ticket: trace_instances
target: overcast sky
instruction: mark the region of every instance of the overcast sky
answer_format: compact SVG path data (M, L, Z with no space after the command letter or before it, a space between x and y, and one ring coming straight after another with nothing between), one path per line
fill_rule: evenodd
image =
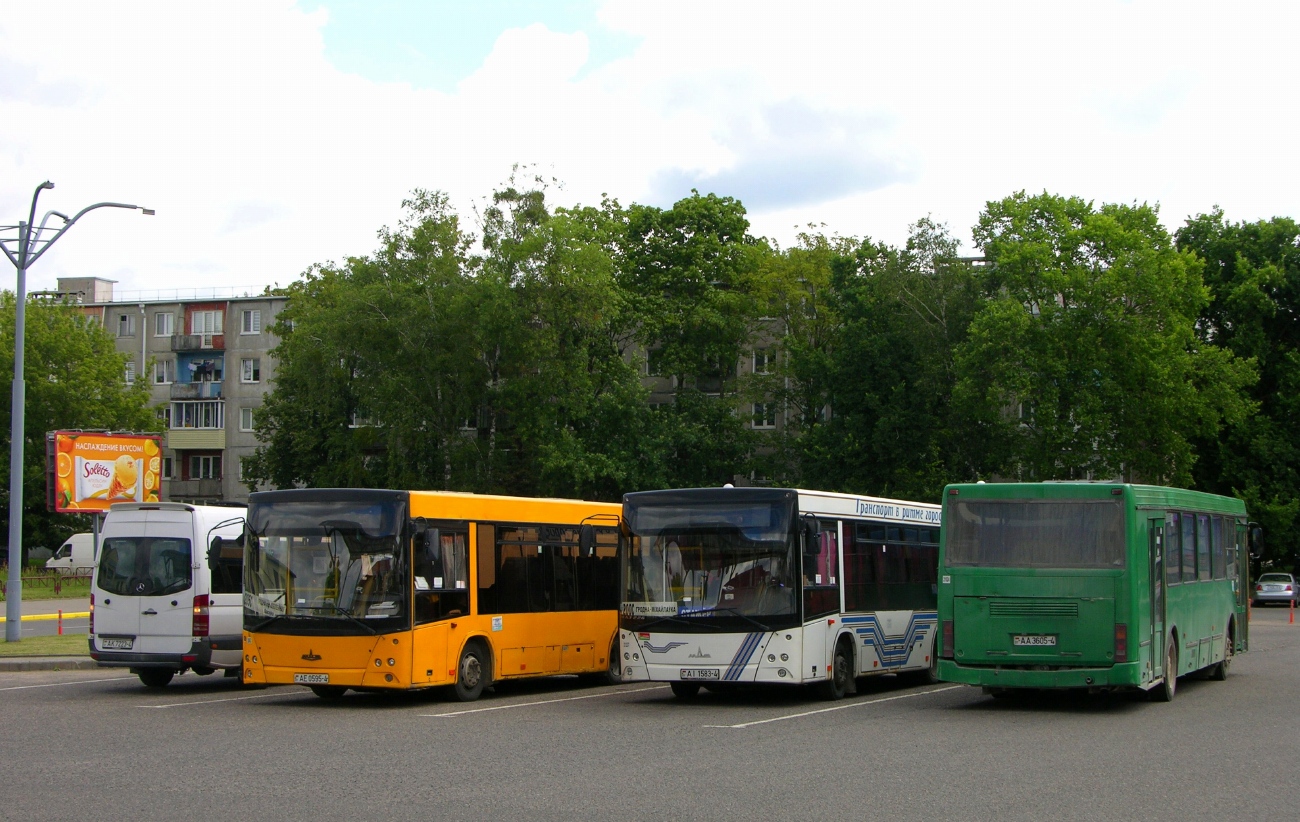
M445 190L473 228L473 209L521 163L561 182L555 204L597 204L603 195L667 207L694 188L742 199L755 231L788 247L802 226L901 244L910 223L929 214L969 246L971 228L985 202L1022 190L1075 195L1099 202L1156 202L1169 230L1218 204L1232 221L1298 215L1296 40L1298 5L1284 2L975 2L743 2L595 0L435 0L223 0L219 2L60 2L5 4L0 29L0 224L26 219L32 190L46 178L58 187L41 195L40 208L70 213L99 200L136 203L156 209L155 217L105 209L86 216L29 272L29 289L53 288L60 275L116 279L119 297L143 290L287 284L310 265L373 252L378 228L398 222L401 200L414 188Z

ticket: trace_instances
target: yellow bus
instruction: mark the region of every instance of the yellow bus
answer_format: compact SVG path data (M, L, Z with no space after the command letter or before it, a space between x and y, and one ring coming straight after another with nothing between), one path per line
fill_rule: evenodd
M459 700L472 701L495 681L574 673L591 679L616 680L619 665L612 651L617 640L619 504L437 492L345 489L295 489L251 494L244 551L244 683L307 685L321 698L338 698L348 690L417 689L451 686Z

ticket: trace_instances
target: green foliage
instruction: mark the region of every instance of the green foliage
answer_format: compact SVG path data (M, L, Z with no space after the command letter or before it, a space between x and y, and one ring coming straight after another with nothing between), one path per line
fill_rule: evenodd
M1020 193L988 205L975 230L975 239L993 263L985 283L987 297L957 354L959 380L955 401L985 433L992 448L990 468L1025 480L1122 477L1157 483L1188 484L1195 457L1190 438L1212 436L1223 423L1242 420L1252 408L1241 392L1256 379L1252 363L1197 339L1194 325L1209 296L1200 279L1202 263L1193 253L1177 250L1150 206L1105 205L1098 209L1082 199Z
M1227 222L1221 210L1190 219L1177 233L1178 246L1206 260L1204 280L1214 298L1202 312L1198 330L1202 344L1219 346L1258 363L1259 380L1248 393L1259 409L1228 426L1221 436L1197 438L1196 446L1201 458L1194 471L1198 487L1242 497L1268 534L1266 558L1289 568L1300 563L1300 430L1295 421L1300 418L1300 247L1300 225L1288 218L1237 224Z
M23 480L24 546L56 546L72 533L90 529L87 517L51 514L46 508L46 432L62 429L75 429L150 432L161 431L161 422L149 404L149 387L143 375L130 385L125 382L126 355L118 353L109 333L77 308L65 304L32 300L25 305L24 378L26 395ZM0 373L13 375L15 303L12 291L0 294ZM11 403L5 400L0 411L0 440L8 455L11 424ZM0 527L8 535L8 482L4 482ZM148 364L137 363L137 374L147 374Z
M907 245L900 250L866 240L841 249L833 261L833 304L842 320L829 361L828 383L835 413L827 425L810 433L805 450L810 474L830 488L904 498L936 499L944 483L970 475L971 445L964 420L953 413L954 351L963 340L979 299L970 263L957 259L957 245L944 227L925 219L913 225Z

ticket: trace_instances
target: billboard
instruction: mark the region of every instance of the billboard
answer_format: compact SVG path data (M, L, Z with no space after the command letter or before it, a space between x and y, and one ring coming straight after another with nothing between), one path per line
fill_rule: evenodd
M61 513L106 512L112 503L125 501L154 502L160 499L161 448L159 435L101 432L58 431L47 434L47 501L49 509Z

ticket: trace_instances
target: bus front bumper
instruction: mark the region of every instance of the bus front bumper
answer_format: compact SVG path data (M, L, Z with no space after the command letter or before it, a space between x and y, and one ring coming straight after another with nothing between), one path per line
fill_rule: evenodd
M961 665L951 660L940 659L938 667L938 678L943 681L995 688L1095 688L1099 687L1140 688L1149 687L1152 680L1149 675L1144 677L1144 665L1138 661L1103 667L1058 667L1050 670L986 666Z

